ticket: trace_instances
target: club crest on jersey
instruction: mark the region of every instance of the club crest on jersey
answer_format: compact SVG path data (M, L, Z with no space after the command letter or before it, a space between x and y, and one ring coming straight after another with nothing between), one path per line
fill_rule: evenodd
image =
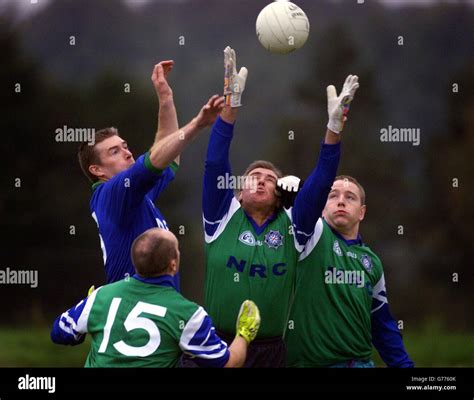
M366 270L366 271L370 273L372 271L373 267L372 261L370 257L369 256L364 254L365 255L362 255L360 260L363 266Z
M240 234L239 239L241 242L249 246L255 246L255 239L253 235L250 231L244 231L244 232Z
M342 256L343 254L338 241L336 239L333 244L333 250L338 256Z
M283 244L283 235L281 235L279 231L275 231L271 230L265 235L265 239L264 241L268 246L268 247L276 249Z

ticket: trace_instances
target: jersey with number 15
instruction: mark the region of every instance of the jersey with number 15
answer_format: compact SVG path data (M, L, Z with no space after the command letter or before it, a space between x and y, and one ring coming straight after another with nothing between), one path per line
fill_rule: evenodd
M203 308L185 298L176 291L172 277L168 275L144 279L135 274L133 277L99 288L76 306L65 312L56 319L51 334L52 341L58 344L75 345L83 342L86 333L90 333L92 340L91 349L86 361L85 367L176 367L183 352L195 357L197 365L212 367L222 367L227 363L230 354L226 343L217 336L211 320Z

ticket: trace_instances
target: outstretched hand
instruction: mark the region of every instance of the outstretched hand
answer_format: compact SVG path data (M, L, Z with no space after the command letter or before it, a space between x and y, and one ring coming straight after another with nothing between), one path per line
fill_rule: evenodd
M198 114L195 118L198 128L203 128L212 125L224 107L224 102L225 100L223 96L213 95L204 106L203 106Z
M347 116L350 104L354 97L356 91L359 87L358 76L354 75L349 75L345 81L342 90L338 97L335 87L331 85L327 87L328 109L329 122L328 123L327 128L338 135L343 130L344 124L347 120Z
M233 108L241 106L241 97L245 87L248 74L248 71L246 67L242 67L237 74L237 66L235 50L228 46L224 50L224 94L226 97L226 105L233 107Z
M261 321L260 313L258 307L253 301L249 300L245 300L241 305L237 319L236 324L236 335L244 338L249 345L256 337L258 333Z
M174 65L174 60L166 60L159 63L155 65L151 78L156 92L160 102L165 100L172 99L173 93L171 88L168 83L167 78L169 73L172 69Z

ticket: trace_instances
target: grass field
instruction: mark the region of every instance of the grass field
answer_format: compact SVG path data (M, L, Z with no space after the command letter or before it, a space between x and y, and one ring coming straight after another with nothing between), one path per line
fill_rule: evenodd
M427 323L417 330L403 331L403 338L406 350L415 363L416 367L474 367L474 333L463 333L451 332L444 328L437 322L432 321ZM385 366L375 349L373 355L373 359L377 366Z
M49 328L26 329L2 327L0 331L0 367L80 367L84 364L90 345L89 337L82 345L72 347L54 345L49 338ZM408 352L418 367L474 367L474 334L466 334L449 332L436 323L430 323L417 330L404 332L404 342ZM384 366L377 354L374 350L374 360L378 366Z

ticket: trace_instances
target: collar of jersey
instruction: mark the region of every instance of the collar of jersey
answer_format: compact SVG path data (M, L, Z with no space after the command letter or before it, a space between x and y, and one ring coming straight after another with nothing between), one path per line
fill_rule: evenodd
M148 284L152 284L156 285L172 287L172 288L176 289L175 285L174 284L173 277L170 275L162 275L157 277L143 278L136 274L135 273L132 277L137 280Z
M96 191L94 190L97 189L98 186L106 182L104 181L100 181L100 180L92 184L92 191Z
M246 213L244 209L243 211L247 218L250 222L254 230L256 235L260 235L265 229L268 225L271 222L276 219L278 212L277 210L272 216L271 216L260 226L255 222L253 218Z
M354 245L358 245L363 246L364 244L362 240L361 236L358 232L358 234L356 239L348 240L344 238L341 234L334 229L323 219L323 220L335 235L347 245L350 246Z

